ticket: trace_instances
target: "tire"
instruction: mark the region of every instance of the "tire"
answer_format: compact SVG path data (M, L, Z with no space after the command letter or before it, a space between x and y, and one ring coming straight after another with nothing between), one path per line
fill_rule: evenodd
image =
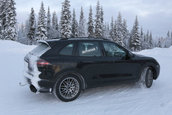
M54 95L62 101L67 102L75 100L80 94L81 92L81 83L80 79L77 76L70 74L63 76L55 83L53 91Z
M140 85L146 87L146 88L150 88L152 86L153 82L153 73L151 68L149 67L147 67L143 69L141 75L139 82Z

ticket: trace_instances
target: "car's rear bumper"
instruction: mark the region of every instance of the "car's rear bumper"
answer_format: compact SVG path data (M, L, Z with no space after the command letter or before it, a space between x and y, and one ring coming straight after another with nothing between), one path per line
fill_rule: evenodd
M51 93L52 92L52 88L53 84L51 81L42 79L39 78L39 75L36 76L31 74L27 72L25 72L24 77L26 81L26 82L29 86L31 91L35 93Z
M48 80L42 79L40 79L40 76L41 72L37 69L37 65L36 63L37 57L35 57L32 55L28 54L26 58L25 57L24 66L24 76L26 84L28 84L30 88L31 91L35 93L51 93L52 91L53 83Z

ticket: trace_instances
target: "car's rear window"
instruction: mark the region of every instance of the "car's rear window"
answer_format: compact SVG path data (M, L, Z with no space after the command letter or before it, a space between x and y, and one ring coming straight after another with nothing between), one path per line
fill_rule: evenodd
M47 44L43 43L40 44L30 52L34 55L40 55L47 51L49 48L49 46Z
M69 44L62 49L59 53L61 55L68 56L72 56L74 45L72 42L71 44Z

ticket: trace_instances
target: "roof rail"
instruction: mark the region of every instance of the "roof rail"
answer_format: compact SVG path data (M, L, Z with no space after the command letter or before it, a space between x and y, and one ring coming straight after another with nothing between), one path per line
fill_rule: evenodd
M83 39L81 38L86 39L96 39L109 40L107 39L102 37L98 38L94 37L74 37L66 38L65 38L60 37L55 39L59 39L64 40L77 39Z

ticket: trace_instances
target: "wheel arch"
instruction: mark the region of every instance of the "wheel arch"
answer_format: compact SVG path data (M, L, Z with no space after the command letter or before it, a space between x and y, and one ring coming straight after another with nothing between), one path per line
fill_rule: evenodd
M83 76L78 70L74 69L68 69L64 70L60 72L55 74L55 82L59 82L57 81L59 80L64 76L70 74L77 76L80 80L81 82L82 90L86 89L87 85L86 81Z
M158 76L158 74L153 63L146 63L144 67L142 68L148 67L152 70L153 74L153 79L156 80Z
M157 79L157 72L154 66L150 65L149 68L152 70L153 74L153 78L154 80Z

